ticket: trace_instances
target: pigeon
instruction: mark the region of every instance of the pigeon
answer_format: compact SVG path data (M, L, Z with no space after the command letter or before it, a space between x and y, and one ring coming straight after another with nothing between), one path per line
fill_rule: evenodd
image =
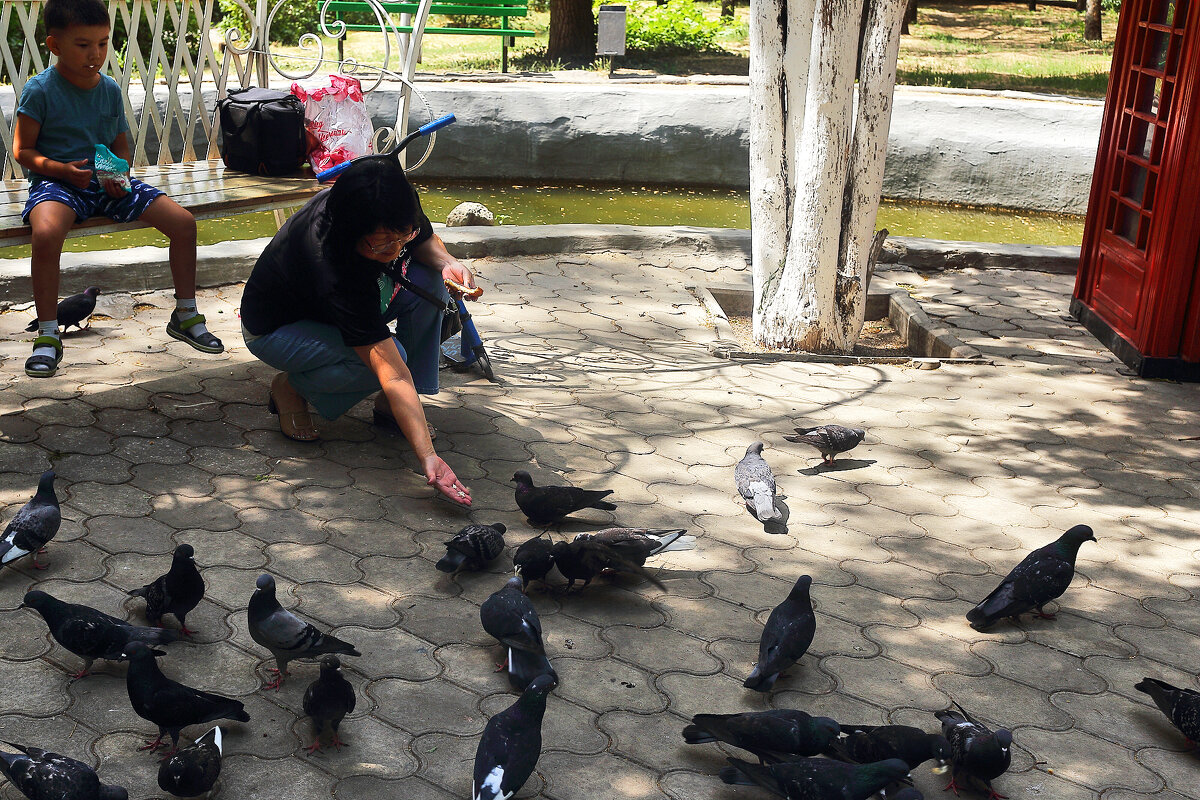
M619 554L626 560L642 566L648 557L664 552L689 550L695 548L695 537L685 535L686 529L654 529L613 527L604 529L594 533L583 533L576 535L575 540L588 540L605 544Z
M508 800L521 788L532 773L540 756L542 740L541 727L547 696L556 684L552 675L540 675L533 681L512 706L494 716L488 721L478 746L474 764L472 787L472 800Z
M551 486L535 487L529 473L525 471L516 471L511 482L518 484L515 493L516 503L533 525L546 526L560 522L565 516L585 508L594 508L602 510L616 510L616 504L602 500L614 490L589 490L566 486Z
M924 795L918 790L912 787L907 787L895 794L888 793L885 800L924 800Z
M561 541L554 544L551 551L559 572L568 579L567 591L571 590L577 580L582 580L585 588L596 575L605 570L614 572L635 574L649 581L661 589L666 590L665 585L642 566L624 557L612 547L602 541L578 538L570 542Z
M491 595L481 606L480 617L484 630L506 647L506 660L500 667L507 665L509 681L517 691L524 691L537 676L544 674L551 676L557 685L558 677L545 655L540 621L533 605L522 591L522 580L518 575L507 581L504 587Z
M911 770L925 762L935 758L943 766L951 760L950 744L942 734L931 734L913 726L897 725L874 726L868 725L841 725L841 731L846 737L833 743L826 754L857 763L867 763L892 758L898 758L906 762Z
M196 631L188 629L185 623L185 616L198 605L205 593L205 583L195 564L193 547L184 543L175 549L170 570L151 583L127 593L132 596L145 598L146 602L146 619L154 625L161 626L161 619L164 614L173 614L181 625L181 632L190 638Z
M83 293L70 296L60 301L57 306L56 319L64 333L71 325L81 329L90 326L90 316L95 310L97 296L101 294L101 289L93 286L86 289ZM34 319L24 330L31 332L36 331L38 327L38 320ZM88 324L84 326L79 325L87 318Z
M173 755L178 748L179 732L186 726L225 719L247 722L250 718L240 701L189 687L167 678L158 667L153 652L141 642L132 642L126 647L125 655L130 661L127 677L127 688L133 709L140 716L157 725L159 729L158 738L138 749L154 750L163 745L162 738L169 733L172 739L172 747L166 755Z
M796 435L783 437L788 441L810 445L819 451L825 464L833 465L835 454L848 452L861 443L867 433L862 428L850 428L834 424L805 428L795 428Z
M15 754L0 749L0 772L29 800L128 800L127 790L118 786L101 784L95 770L89 765L62 755L37 748L6 742L8 746L17 749Z
M692 723L682 730L685 743L696 744L720 741L750 752L759 758L761 762L786 760L794 756L804 757L817 755L823 751L838 737L840 730L837 722L827 717L814 717L802 711L782 709L732 714L697 714L692 719Z
M907 777L909 767L899 758L858 765L822 758L802 758L776 764L760 766L735 758L727 758L731 766L720 769L719 776L724 783L738 785L758 785L790 800L865 800L890 785Z
M314 743L306 748L310 754L321 749L320 738L324 729L328 726L331 732L331 742L337 750L345 743L339 738L338 730L343 718L355 709L356 699L353 687L340 671L341 661L334 655L328 654L322 657L320 675L307 688L303 698L302 708L305 714L312 719L314 730Z
M445 543L447 553L435 564L438 570L451 574L463 569L475 571L482 570L502 552L505 546L504 535L507 527L499 522L488 525L470 524Z
M782 513L775 505L776 484L772 471L761 454L764 446L762 442L755 442L749 446L743 459L736 465L734 474L737 487L748 508L761 523L782 518Z
M135 626L123 620L110 616L88 606L64 602L43 591L33 590L26 593L20 606L36 610L45 621L53 638L66 649L84 659L84 665L80 671L70 676L77 680L88 674L95 659L121 660L126 647L130 642L139 641L149 646L170 644L178 639L178 634L168 630ZM166 655L161 651L153 650L154 655Z
M1155 704L1186 737L1190 745L1200 742L1200 693L1190 689L1176 687L1157 679L1146 677L1133 688L1150 695Z
M531 538L518 547L513 556L513 560L516 571L522 580L522 590L526 590L530 581L539 580L545 584L547 575L554 566L554 558L552 552L553 541L543 532L537 536Z
M0 544L0 566L10 565L17 560L33 553L32 563L36 570L46 569L45 565L38 564L37 555L56 534L61 524L61 513L57 496L54 489L55 474L52 469L42 473L35 496L21 508L7 526Z
M1030 553L1008 574L998 587L966 615L972 627L978 630L986 629L1002 618L1016 616L1036 608L1036 617L1054 620L1054 615L1043 613L1043 606L1063 594L1073 579L1077 552L1084 541L1096 541L1091 528L1085 525L1076 525L1053 542Z
M743 684L746 688L762 692L770 690L782 672L798 661L811 645L815 631L815 618L810 597L811 577L803 574L797 581L786 599L771 611L761 636L758 661L753 670Z
M961 774L967 778L974 777L987 787L989 800L1004 798L991 787L991 781L1005 772L1010 766L1012 734L1008 729L999 729L994 732L973 718L955 701L954 707L936 714L942 725L943 734L949 742L951 750L952 777L945 789L957 791L960 787L956 780Z
M158 784L163 791L175 796L188 798L211 794L215 783L220 773L222 764L222 732L220 726L216 726L189 746L178 751L161 762L158 775ZM204 743L204 739L211 733L212 743Z
M323 634L313 626L281 607L276 598L274 578L268 574L261 574L256 581L256 590L250 599L247 612L249 632L254 641L271 651L277 663L276 680L264 686L264 689L279 689L286 675L288 663L293 660L314 659L319 656L330 653L358 656L362 655L352 645L328 634Z

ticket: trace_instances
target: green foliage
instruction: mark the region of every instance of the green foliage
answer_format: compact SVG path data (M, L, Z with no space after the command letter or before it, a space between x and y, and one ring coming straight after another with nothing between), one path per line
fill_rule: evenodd
M660 6L648 3L630 3L628 7L626 34L626 46L628 51L642 54L665 55L700 52L716 49L714 42L722 26L718 20L707 18L693 0L670 0L664 5Z
M296 44L304 33L319 34L319 0L289 0L279 6L271 23L270 34L272 41L288 44ZM232 28L238 30L245 38L250 33L250 21L241 4L235 0L219 0L219 7L221 14L221 24L225 29ZM248 4L253 7L254 2Z
M1101 4L1102 12L1108 14L1116 15L1121 10L1121 0L1102 0Z

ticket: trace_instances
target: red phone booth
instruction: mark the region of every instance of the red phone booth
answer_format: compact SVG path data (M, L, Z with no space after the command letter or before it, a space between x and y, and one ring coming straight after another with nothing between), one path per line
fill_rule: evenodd
M1200 381L1200 0L1123 0L1084 234L1080 267L1070 311L1098 338L1141 376Z

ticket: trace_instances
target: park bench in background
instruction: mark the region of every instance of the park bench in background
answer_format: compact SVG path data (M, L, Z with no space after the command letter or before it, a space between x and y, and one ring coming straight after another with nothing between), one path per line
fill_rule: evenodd
M401 33L410 33L415 29L425 34L482 35L501 37L502 51L502 71L507 72L508 48L515 37L533 37L534 31L517 29L510 26L509 19L526 17L528 13L528 0L425 0L406 2L368 2L364 0L332 0L327 7L334 20L345 23L345 30L377 30L380 26L380 19L367 23L344 21L347 14L358 16L377 13L371 7L377 6L388 14L400 15L399 23L394 28ZM421 27L420 20L428 15L437 15L498 18L498 27ZM342 40L339 40L339 58L342 52Z
M134 176L156 185L202 220L255 211L273 210L280 225L284 208L299 205L321 188L311 176L261 177L225 169L219 156L219 123L214 121L217 101L233 88L267 85L272 73L283 79L284 85L327 71L355 72L367 93L378 87L385 77L400 81L401 93L395 125L376 130L377 148L405 135L416 55L407 44L419 45L419 35L400 37L397 31L376 27L384 36L396 36L403 74L389 70L390 48L382 65L347 64L324 57L320 47L306 57L280 56L272 53L268 27L271 3L258 3L262 14L249 37L230 36L218 44L211 23L216 0L108 0L114 35L104 71L118 82L125 100ZM12 155L17 103L26 81L51 63L36 29L46 0L4 0L0 6L0 78L6 86L0 87L0 138L4 139L0 174L0 247L29 243L31 229L20 221L29 183ZM71 237L145 226L139 223L119 223L97 216L71 229Z

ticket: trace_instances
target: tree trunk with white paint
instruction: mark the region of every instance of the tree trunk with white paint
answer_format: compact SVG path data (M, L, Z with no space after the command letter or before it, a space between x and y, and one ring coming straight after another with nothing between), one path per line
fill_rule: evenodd
M856 115L854 77L863 0L752 0L750 89L751 191L755 339L766 345L819 352L850 352L862 327L879 195L881 190L901 22L906 0L868 0Z

